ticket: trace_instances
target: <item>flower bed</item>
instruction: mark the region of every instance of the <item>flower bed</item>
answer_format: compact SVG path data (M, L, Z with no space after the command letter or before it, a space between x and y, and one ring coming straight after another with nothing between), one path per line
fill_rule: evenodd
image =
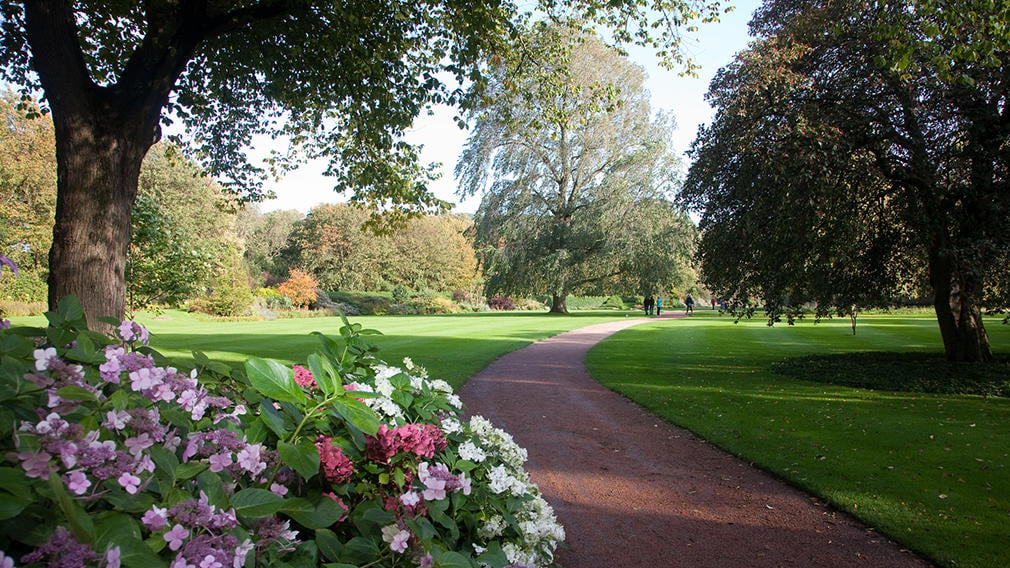
M294 368L254 357L238 372L196 353L198 368L185 372L174 368L147 346L147 331L131 321L119 323L113 338L87 330L79 303L67 297L44 330L0 328L0 438L5 459L0 476L0 565L225 567L261 566L356 566L489 567L549 565L565 533L523 468L526 454L509 435L478 416L461 421L462 404L445 381L430 379L407 359L401 369L383 364L363 338L370 332L346 321L339 340L320 335L321 350Z

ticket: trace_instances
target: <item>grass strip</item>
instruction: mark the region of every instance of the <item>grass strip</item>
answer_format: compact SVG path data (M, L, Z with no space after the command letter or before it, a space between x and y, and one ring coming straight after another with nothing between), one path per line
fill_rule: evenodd
M874 365L872 355L849 356L845 353L893 351L919 353L928 361L943 347L933 318L877 315L861 317L857 336L852 336L848 321L834 320L768 328L763 321L744 321L734 326L731 319L703 313L685 320L649 323L622 331L593 349L586 359L590 372L603 384L641 404L659 416L696 434L850 513L904 545L943 566L972 567L1005 567L1010 523L1010 398L874 390L795 378L772 372L773 365L800 356L831 356L833 381L840 375L858 376ZM899 384L915 383L921 364L903 365L900 358L878 356L888 367L876 376L896 377ZM988 329L994 346L1005 354L1010 343L1010 329L991 319ZM856 376L855 383L865 384L868 378ZM814 366L813 374L828 375Z
M366 339L380 347L379 356L390 364L399 365L406 356L427 369L431 377L446 380L457 389L471 377L500 356L541 339L584 326L625 317L625 312L597 311L560 316L539 312L501 312L432 316L353 316L350 321L382 333ZM213 359L239 365L251 356L275 359L288 364L303 363L307 355L319 349L319 339L310 333L316 331L338 338L342 320L338 317L333 317L260 321L217 321L203 319L181 311L170 311L160 315L142 314L138 319L151 331L151 346L182 364L192 364L192 350L201 351Z

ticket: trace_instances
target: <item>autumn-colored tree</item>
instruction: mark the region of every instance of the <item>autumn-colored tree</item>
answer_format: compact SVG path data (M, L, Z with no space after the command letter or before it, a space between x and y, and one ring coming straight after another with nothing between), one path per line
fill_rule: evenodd
M301 307L307 307L311 304L316 301L316 290L318 287L318 283L312 275L299 269L291 269L289 275L289 279L278 286L278 291L289 298L294 306Z

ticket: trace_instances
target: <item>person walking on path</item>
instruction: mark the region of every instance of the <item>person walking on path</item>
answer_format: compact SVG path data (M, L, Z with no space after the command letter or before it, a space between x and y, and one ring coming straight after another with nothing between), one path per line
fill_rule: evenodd
M652 316L653 310L655 299L650 295L646 295L643 302L643 306L647 316Z
M507 431L528 451L527 469L567 531L567 542L558 549L556 563L567 568L670 566L704 568L732 566L801 568L852 567L926 568L930 565L871 531L775 478L665 422L591 379L582 363L586 352L596 343L624 328L652 320L622 319L587 327L541 341L499 358L464 385L459 392L469 415L482 415Z
M685 299L685 314L689 314L693 313L694 309L694 305L695 301L690 293L688 293Z
M657 298L656 301L656 316L660 316L661 315L662 303L662 298Z

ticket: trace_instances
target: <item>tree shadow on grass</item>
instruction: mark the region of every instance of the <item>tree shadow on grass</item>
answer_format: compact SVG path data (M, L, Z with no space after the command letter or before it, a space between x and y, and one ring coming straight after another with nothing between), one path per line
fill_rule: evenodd
M852 353L824 355L814 355L792 358L773 364L770 370L775 373L802 380L876 390L889 391L946 394L964 394L1003 397L1010 397L1010 356L997 356L996 362L988 364L949 362L940 354L916 352L858 352Z

